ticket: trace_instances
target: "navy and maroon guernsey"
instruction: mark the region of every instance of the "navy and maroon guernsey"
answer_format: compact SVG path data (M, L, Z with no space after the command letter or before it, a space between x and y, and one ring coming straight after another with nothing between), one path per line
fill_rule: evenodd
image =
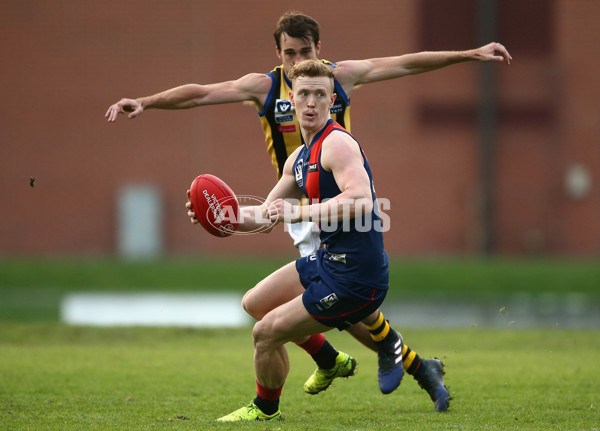
M373 202L373 210L369 213L361 215L353 219L319 226L321 242L326 246L317 253L324 278L336 283L346 283L367 285L374 288L386 290L389 284L388 259L384 249L381 218L378 213L370 166L361 147L365 169L371 181L371 191ZM293 171L298 185L311 203L321 203L342 193L337 185L331 172L325 170L321 165L321 151L324 140L332 133L350 133L337 123L330 119L325 126L314 138L308 147L304 146L300 151L293 165Z

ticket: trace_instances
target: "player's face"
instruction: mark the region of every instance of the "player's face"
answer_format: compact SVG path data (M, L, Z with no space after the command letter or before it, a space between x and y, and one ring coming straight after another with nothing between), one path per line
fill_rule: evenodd
M291 37L285 33L281 34L280 49L277 50L278 57L281 59L286 73L290 70L293 65L307 59L317 59L320 47L320 41L316 44L311 40L306 40L304 39Z
M307 131L316 133L323 127L330 117L330 109L334 102L336 96L333 93L333 83L331 78L323 77L307 77L301 76L294 80L293 87L293 92L290 93L290 98L293 105L301 128Z

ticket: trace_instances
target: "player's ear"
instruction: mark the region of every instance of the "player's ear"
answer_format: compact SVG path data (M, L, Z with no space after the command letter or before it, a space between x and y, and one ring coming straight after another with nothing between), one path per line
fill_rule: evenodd
M282 58L281 54L281 50L277 46L276 44L276 53L278 58L280 59Z
M292 106L295 106L295 101L293 96L293 92L291 90L289 93L289 99Z
M337 93L332 93L330 105L330 109L332 107L336 99L337 95Z
M319 41L315 44L315 48L317 56L318 56L319 53L321 48L321 41Z

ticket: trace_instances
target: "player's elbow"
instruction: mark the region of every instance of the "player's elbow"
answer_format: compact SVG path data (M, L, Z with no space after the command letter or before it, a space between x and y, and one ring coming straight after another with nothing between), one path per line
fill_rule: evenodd
M370 213L373 209L373 200L370 187L360 187L350 191L349 196L350 200L352 203L352 213L354 217L358 217L362 215Z
M366 214L370 214L373 210L373 201L371 197L367 197L363 196L355 199L354 208L354 218L359 217Z
M358 195L354 196L346 196L337 200L337 205L328 208L326 213L322 208L320 212L321 220L329 220L333 219L338 220L344 220L353 219L369 213L373 210L373 200L369 197ZM313 217L312 221L316 221Z

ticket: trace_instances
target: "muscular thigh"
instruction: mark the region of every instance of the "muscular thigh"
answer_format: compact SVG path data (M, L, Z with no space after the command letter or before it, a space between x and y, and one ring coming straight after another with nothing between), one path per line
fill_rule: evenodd
M302 295L297 297L277 307L271 311L259 322L255 325L253 333L255 342L267 343L261 347L268 346L272 348L283 344L290 341L294 341L307 336L327 331L333 328L324 325L316 321L306 310L302 301Z
M296 268L295 262L291 262L271 274L261 281L244 295L243 302L244 309L253 317L258 320L262 319L268 312L298 296L303 294L304 288L301 283Z

